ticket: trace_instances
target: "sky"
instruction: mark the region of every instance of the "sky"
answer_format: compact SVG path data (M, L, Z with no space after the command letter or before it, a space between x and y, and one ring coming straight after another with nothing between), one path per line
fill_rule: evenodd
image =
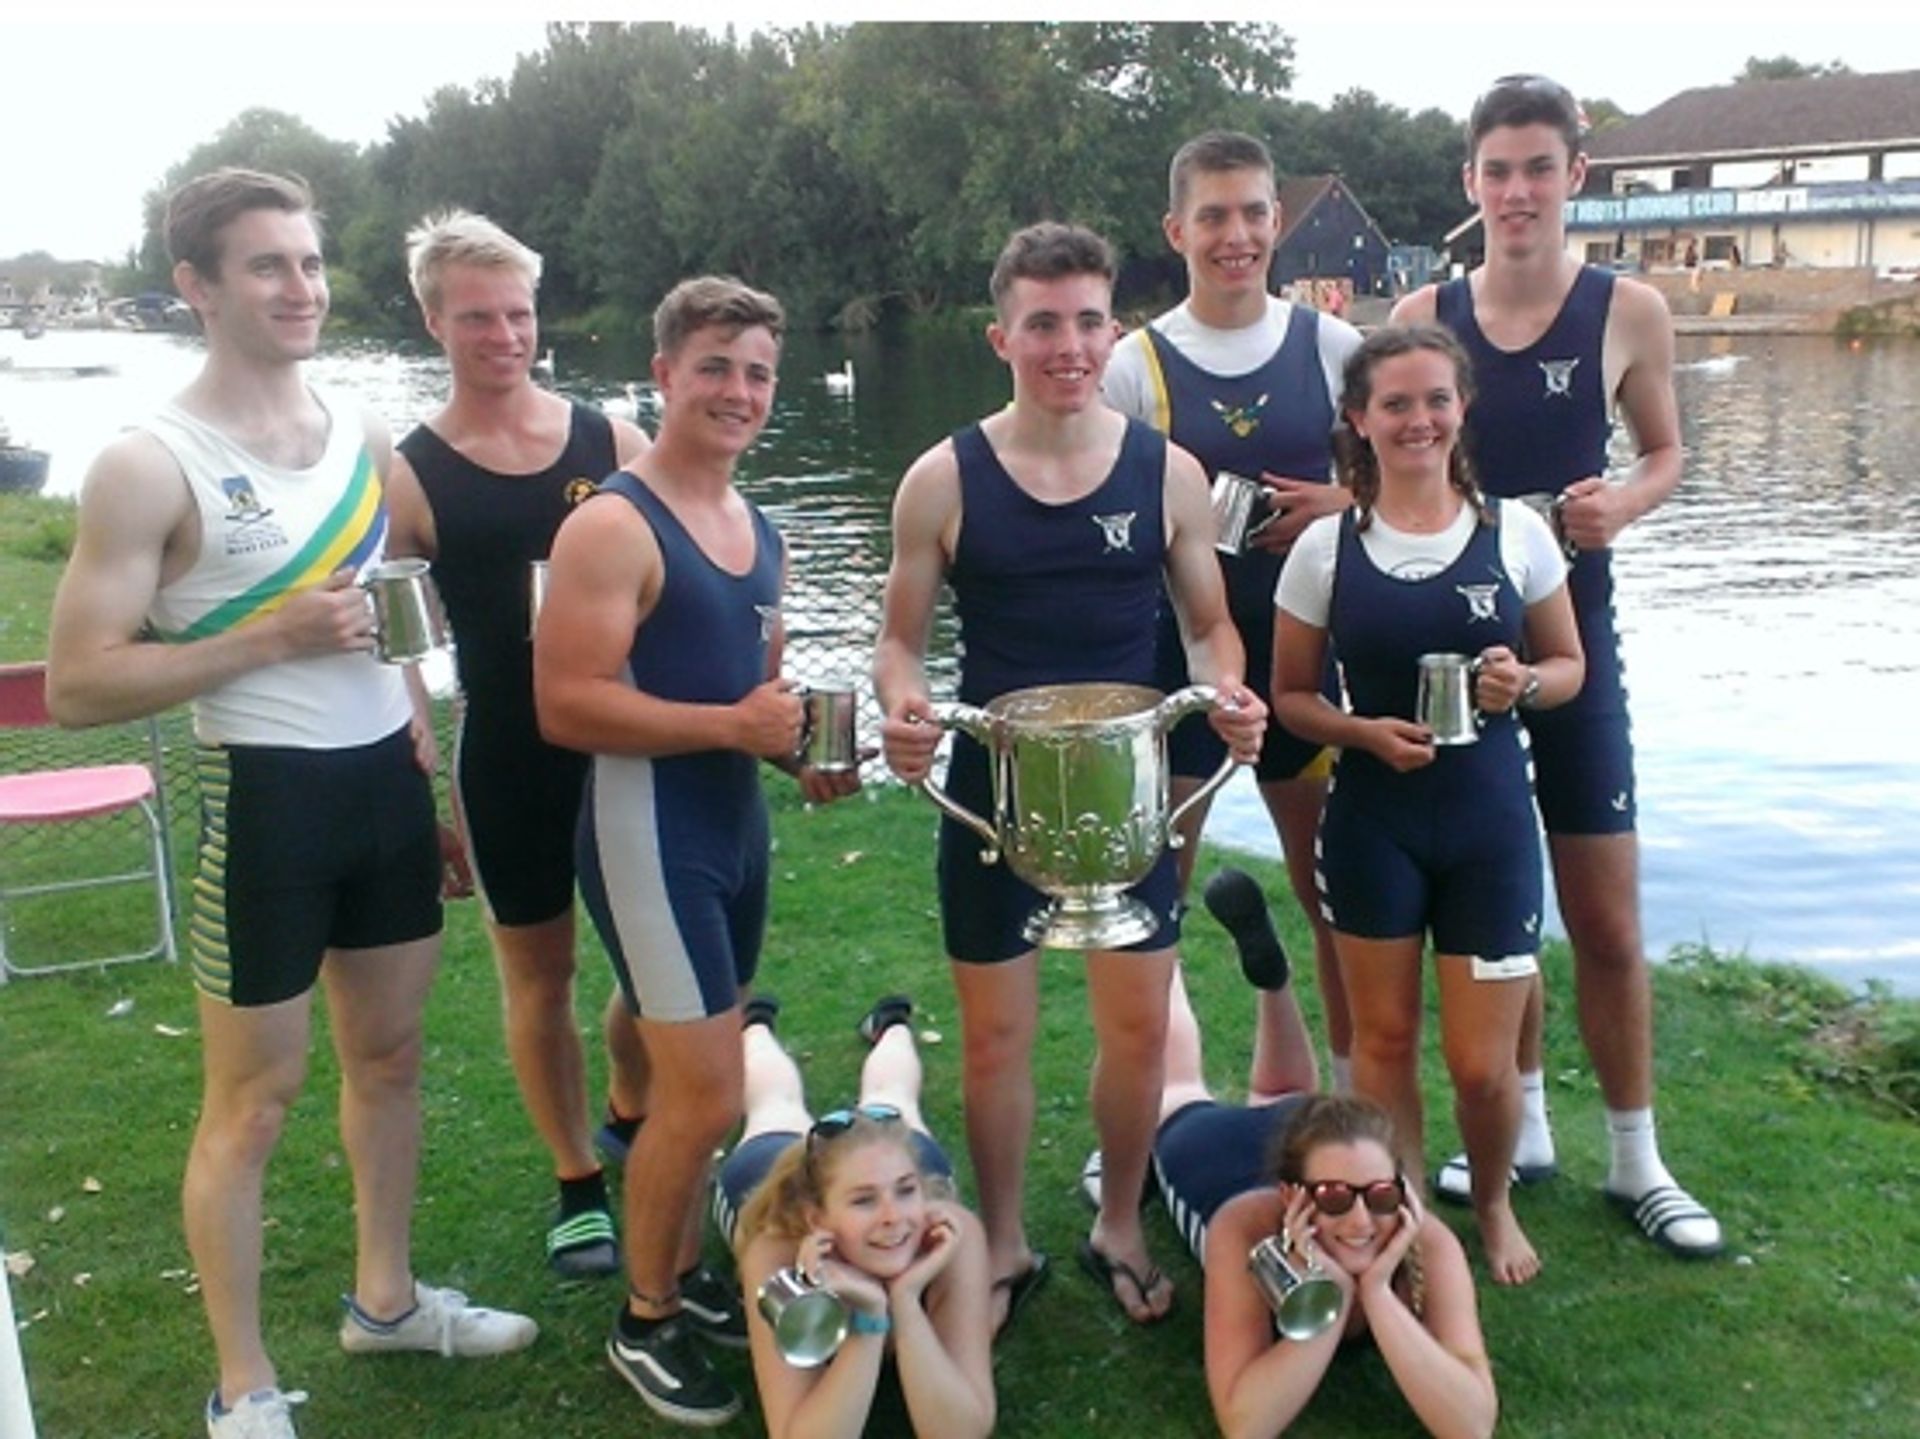
M40 248L66 259L118 260L139 241L142 196L176 163L247 107L268 106L290 112L331 138L365 144L383 139L392 118L421 115L434 89L509 76L518 56L544 46L542 18L686 19L684 5L554 7L550 0L389 0L334 0L322 20L262 20L263 6L220 0L168 4L169 20L155 21L153 4L9 0L0 38L8 62L0 89L0 135L7 138L0 174L0 258ZM1042 8L840 0L713 0L697 8L707 24L797 23L808 20L1190 18L1194 16L1274 22L1295 39L1295 98L1323 104L1356 87L1411 111L1434 107L1461 117L1490 79L1517 71L1549 73L1584 98L1607 98L1636 114L1685 89L1728 82L1750 56L1790 55L1807 63L1841 60L1859 71L1920 70L1920 20L1890 21L1888 0L1832 0L1818 7L1747 3L1737 21L1713 15L1714 6L1610 0L1599 17L1553 18L1544 4L1380 0L1312 5L1211 0L1203 7L1122 0L1059 0Z

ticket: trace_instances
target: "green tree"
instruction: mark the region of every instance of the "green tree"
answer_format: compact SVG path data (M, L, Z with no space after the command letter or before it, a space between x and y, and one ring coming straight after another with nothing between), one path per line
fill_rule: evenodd
M1734 83L1746 83L1756 81L1843 75L1853 73L1848 65L1837 59L1823 63L1804 63L1785 54L1769 58L1749 57L1742 71L1733 77Z

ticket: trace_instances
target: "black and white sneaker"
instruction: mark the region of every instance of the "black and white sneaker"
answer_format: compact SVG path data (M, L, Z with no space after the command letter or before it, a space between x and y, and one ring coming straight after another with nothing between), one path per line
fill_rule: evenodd
M749 1342L743 1305L734 1284L702 1264L680 1276L678 1281L683 1313L696 1333L710 1342L727 1348L746 1349Z
M638 1338L630 1336L624 1314L606 1343L611 1367L634 1388L651 1409L668 1420L693 1427L716 1427L734 1418L741 1411L741 1399L713 1369L700 1345L695 1341L685 1312L645 1326L645 1332Z

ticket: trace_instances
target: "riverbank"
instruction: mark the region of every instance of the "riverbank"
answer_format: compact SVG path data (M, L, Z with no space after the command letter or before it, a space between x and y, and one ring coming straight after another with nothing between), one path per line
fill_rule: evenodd
M1507 1433L1575 1439L1887 1435L1920 1427L1920 1377L1909 1361L1919 1223L1911 1120L1807 1067L1800 981L1717 959L1656 972L1662 1145L1686 1183L1717 1208L1730 1244L1725 1260L1683 1264L1640 1240L1599 1194L1606 1152L1599 1098L1574 1030L1566 952L1550 946L1549 1086L1564 1175L1516 1201L1547 1266L1533 1286L1481 1292ZM619 1285L555 1286L538 1251L552 1187L503 1056L495 976L476 905L451 907L442 969L427 1012L426 1136L415 1245L421 1274L537 1316L544 1331L534 1350L483 1365L344 1357L332 1336L351 1267L350 1189L331 1114L338 1070L321 1041L267 1182L266 1324L284 1383L311 1391L302 1433L455 1432L481 1439L655 1431L600 1353ZM209 1348L174 1196L198 1097L197 1015L185 972L153 963L0 989L0 1220L40 1431L65 1438L184 1432L211 1379ZM930 1123L951 1144L969 1193L959 1096L960 1035L932 902L932 808L900 791L810 811L774 776L775 890L761 985L782 999L781 1025L821 1109L846 1099L862 1052L852 1022L875 995L904 990L918 999ZM1201 1370L1201 1279L1157 1205L1148 1218L1150 1243L1181 1291L1175 1316L1151 1331L1133 1330L1067 1261L1087 1222L1074 1185L1093 1131L1084 1093L1091 1048L1081 964L1065 954L1044 961L1028 1208L1032 1242L1053 1255L1056 1273L999 1351L1000 1434L1067 1438L1121 1427L1155 1437L1211 1434ZM1251 1000L1223 933L1196 915L1183 950L1215 1085L1238 1098L1249 1054ZM1407 1432L1414 1425L1371 1349L1342 1358L1310 1411L1313 1433L1343 1439ZM1457 1143L1429 1020L1428 1154L1435 1163ZM592 939L582 939L579 1021L588 1034L610 981ZM1480 1263L1470 1221L1450 1208L1443 1215ZM1252 864L1269 894L1285 887L1275 866ZM1307 952L1291 908L1282 920L1293 953ZM717 1360L742 1385L743 1355ZM1310 986L1302 997L1317 1031L1320 1006ZM761 1433L751 1409L735 1432Z

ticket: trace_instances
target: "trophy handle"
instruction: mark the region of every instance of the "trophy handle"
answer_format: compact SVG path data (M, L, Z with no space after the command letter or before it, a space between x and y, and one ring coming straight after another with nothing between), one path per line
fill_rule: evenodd
M941 812L978 834L986 842L979 858L983 864L996 863L1000 857L1000 837L991 825L949 795L929 777L920 780L918 787ZM992 720L986 711L960 703L941 703L934 706L934 721L944 729L960 729L991 750L992 744Z
M1156 719L1163 734L1188 715L1221 707L1221 700L1218 691L1211 685L1196 684L1187 686L1164 699L1156 709ZM1230 753L1215 773L1166 817L1168 849L1180 849L1186 840L1177 827L1180 820L1188 811L1205 801L1229 779L1239 764Z

